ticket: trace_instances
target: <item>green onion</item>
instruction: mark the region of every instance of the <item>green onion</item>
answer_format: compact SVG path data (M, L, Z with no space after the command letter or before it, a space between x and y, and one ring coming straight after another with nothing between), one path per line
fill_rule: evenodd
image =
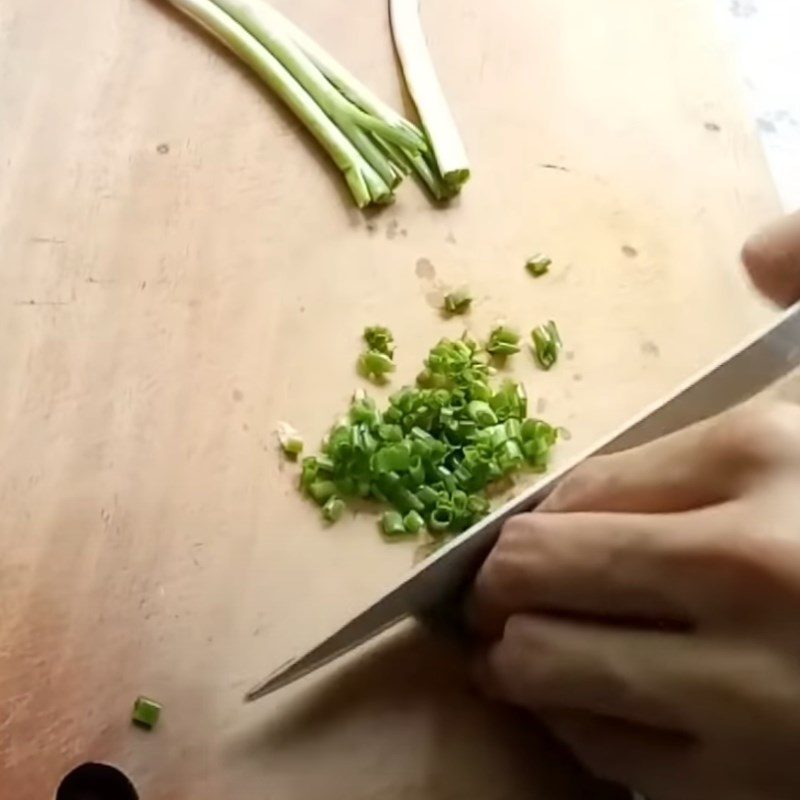
M519 352L519 345L520 337L518 333L501 325L492 330L485 349L489 354L497 356L507 356Z
M388 506L382 522L386 535L394 536L413 531L421 518L433 535L459 534L489 513L488 493L494 483L522 469L544 470L557 437L556 430L542 421L527 418L527 399L522 385L510 379L494 386L486 357L470 339L440 340L429 352L425 362L429 386L407 386L393 393L384 409L362 391L354 395L347 416L330 430L319 455L302 460L301 488L322 507L324 517L333 521L342 515L345 504L366 497ZM503 330L497 335L500 342L511 343L517 334Z
M453 512L451 508L439 504L433 511L429 520L429 527L431 532L438 533L448 530L453 522Z
M138 696L134 702L132 716L132 722L140 726L151 730L159 721L162 709L162 705L156 701L144 696Z
M391 510L383 513L381 520L381 525L384 533L388 536L395 536L403 534L407 532L405 527L403 515L396 511Z
M267 6L272 17L276 23L282 25L286 32L333 85L354 104L369 114L390 124L395 128L404 129L414 138L425 138L419 129L378 98L352 74L341 65L328 53L301 30L274 8Z
M210 0L169 0L173 5L210 32L251 68L292 110L328 153L336 165L342 172L357 205L363 207L373 202L386 202L391 196L390 188L365 158L286 68L243 27Z
M528 272L534 277L539 277L547 274L552 263L551 259L538 254L528 259L525 266Z
M533 342L533 350L536 360L541 368L548 371L555 363L558 356L558 352L562 345L560 335L554 321L549 322L532 330L531 335Z
M418 511L413 510L406 514L403 520L405 531L412 534L420 531L425 524L425 520Z
M443 310L450 315L461 315L466 313L469 309L472 303L473 298L464 290L459 290L447 294L444 299Z
M311 496L318 504L323 506L330 498L334 496L337 490L336 484L332 481L328 480L314 480L308 487L308 492Z
M369 349L361 355L358 361L358 371L365 377L377 383L384 382L387 374L396 370L392 359L394 352L394 342L392 334L385 326L371 326L364 330L363 337ZM375 408L373 403L371 408Z
M408 471L410 482L414 487L422 485L425 479L425 467L422 458L418 455L414 455L411 460Z
M409 92L417 109L432 147L435 163L428 161L427 165L438 173L451 193L456 193L469 177L470 170L465 149L446 101L427 48L419 14L419 0L390 0L390 16L393 39Z
M496 424L498 419L496 415L489 404L482 400L472 400L467 407L467 412L470 418L481 427L487 427Z
M382 103L317 45L268 5L247 0L169 0L173 5L214 35L255 72L292 110L327 152L341 171L358 206L392 201L392 191L407 171L430 155L428 139L418 128Z
M376 351L384 354L391 359L394 354L394 341L392 333L388 328L381 326L371 326L364 330L363 337L369 350Z
M284 452L289 458L296 459L298 455L302 452L304 446L304 442L298 431L292 427L289 423L280 421L277 425L276 430L279 442Z
M340 519L345 509L345 504L343 500L334 495L328 499L323 507L322 512L324 519L329 522L334 523Z
M380 472L406 471L410 468L411 462L411 449L409 444L402 442L397 444L384 447L377 452L374 457L375 461L375 469Z
M396 424L391 424L383 423L378 428L378 434L381 439L388 442L400 442L403 438L403 430L401 426Z
M395 369L395 365L391 358L385 354L381 352L370 350L361 355L358 362L358 368L360 373L365 377L379 382L385 379L386 374L393 372Z
M417 492L417 496L423 504L423 506L427 508L435 505L438 500L438 491L431 486L427 485L423 485Z

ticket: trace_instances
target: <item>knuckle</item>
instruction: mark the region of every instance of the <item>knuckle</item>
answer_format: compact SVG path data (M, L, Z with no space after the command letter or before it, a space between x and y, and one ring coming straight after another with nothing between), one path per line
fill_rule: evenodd
M721 417L714 431L715 444L732 458L742 459L750 465L761 465L784 461L788 458L797 458L797 453L800 448L800 407L787 402L775 401L763 401L742 406Z
M566 476L559 484L548 499L545 508L551 511L563 511L578 510L591 501L591 499L601 492L604 484L603 456L596 456L579 465Z
M757 506L744 502L732 503L717 524L700 535L681 551L678 557L688 576L693 578L706 610L711 611L715 608L724 616L734 615L740 622L759 616L775 592L795 584L798 579L791 574L795 554L787 552L786 539L767 530L768 522Z
M522 544L522 539L528 526L512 520L504 526L499 541L488 557L481 570L478 577L478 585L479 589L489 590L496 594L501 594L505 596L514 596L518 594L521 586L527 583L529 579L526 565L527 561L521 557L520 552Z
M546 624L534 617L521 614L513 614L506 621L501 645L498 649L497 657L507 674L512 673L524 682L528 696L532 700L537 697L545 697L550 689L556 685L562 672L557 645Z

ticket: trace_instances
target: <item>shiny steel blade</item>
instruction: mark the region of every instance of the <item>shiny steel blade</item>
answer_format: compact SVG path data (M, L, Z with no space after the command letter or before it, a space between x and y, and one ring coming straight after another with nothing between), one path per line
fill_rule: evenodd
M615 452L636 446L716 414L751 397L787 374L800 364L800 307L799 303L755 335L750 337L725 357L683 385L665 399L653 405L622 428L579 456L559 471L544 478L528 490L491 514L435 554L380 600L303 656L290 662L248 692L245 700L255 700L303 676L363 643L407 616L426 614L467 584L494 543L504 522L511 516L535 508L570 470L592 455Z

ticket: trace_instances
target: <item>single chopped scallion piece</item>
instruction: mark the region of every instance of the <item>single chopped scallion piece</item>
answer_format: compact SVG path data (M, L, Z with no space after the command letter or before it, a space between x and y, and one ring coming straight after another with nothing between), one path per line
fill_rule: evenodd
M528 272L534 277L540 277L548 273L552 262L550 258L538 254L528 259L525 266Z
M384 512L381 518L381 525L385 535L391 537L401 535L407 532L405 527L403 515L396 511L391 510Z
M410 510L403 519L405 531L412 534L419 532L423 528L425 521L421 514L415 510Z
M309 494L320 506L324 506L327 501L336 494L337 488L335 483L330 480L314 480L307 488Z
M341 517L345 509L345 504L343 500L335 495L332 495L325 503L322 510L323 517L327 521L333 523L337 522Z
M473 300L469 293L464 290L458 290L450 293L444 296L443 310L449 315L462 315L468 312Z
M393 336L390 330L383 326L371 326L364 329L363 338L367 345L368 349L385 354L391 359L393 357L395 348Z
M358 362L358 367L360 372L363 376L376 381L382 381L388 373L394 372L395 365L391 358L384 353L373 350L369 350L361 355Z
M453 522L453 509L440 504L432 512L429 520L428 527L432 533L441 533L450 529Z
M411 464L411 448L407 443L402 442L395 444L386 446L377 451L374 457L374 469L381 473L390 472L409 471Z
M304 446L304 442L298 431L287 422L279 421L276 427L276 433L281 447L286 455L290 458L295 459L302 453Z
M498 419L488 402L481 400L472 400L467 407L467 412L471 420L481 427L486 427L497 424Z
M154 728L159 721L162 709L162 705L156 701L144 696L138 696L134 702L132 714L132 723L148 729Z
M417 491L417 496L426 508L434 506L438 500L438 491L428 485L424 485Z
M519 345L520 337L518 333L501 325L492 330L491 334L485 348L488 353L495 356L507 356L519 352Z
M560 335L555 322L552 320L545 324L533 329L531 335L533 343L533 352L536 360L540 367L545 370L549 370L556 362L558 357L558 353L562 346Z

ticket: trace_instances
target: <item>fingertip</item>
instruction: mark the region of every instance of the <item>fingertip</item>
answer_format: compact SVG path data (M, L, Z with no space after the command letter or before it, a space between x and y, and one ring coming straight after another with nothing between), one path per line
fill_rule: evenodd
M800 298L800 213L796 212L767 226L750 237L742 247L741 260L754 286L766 297L781 306L788 306Z

